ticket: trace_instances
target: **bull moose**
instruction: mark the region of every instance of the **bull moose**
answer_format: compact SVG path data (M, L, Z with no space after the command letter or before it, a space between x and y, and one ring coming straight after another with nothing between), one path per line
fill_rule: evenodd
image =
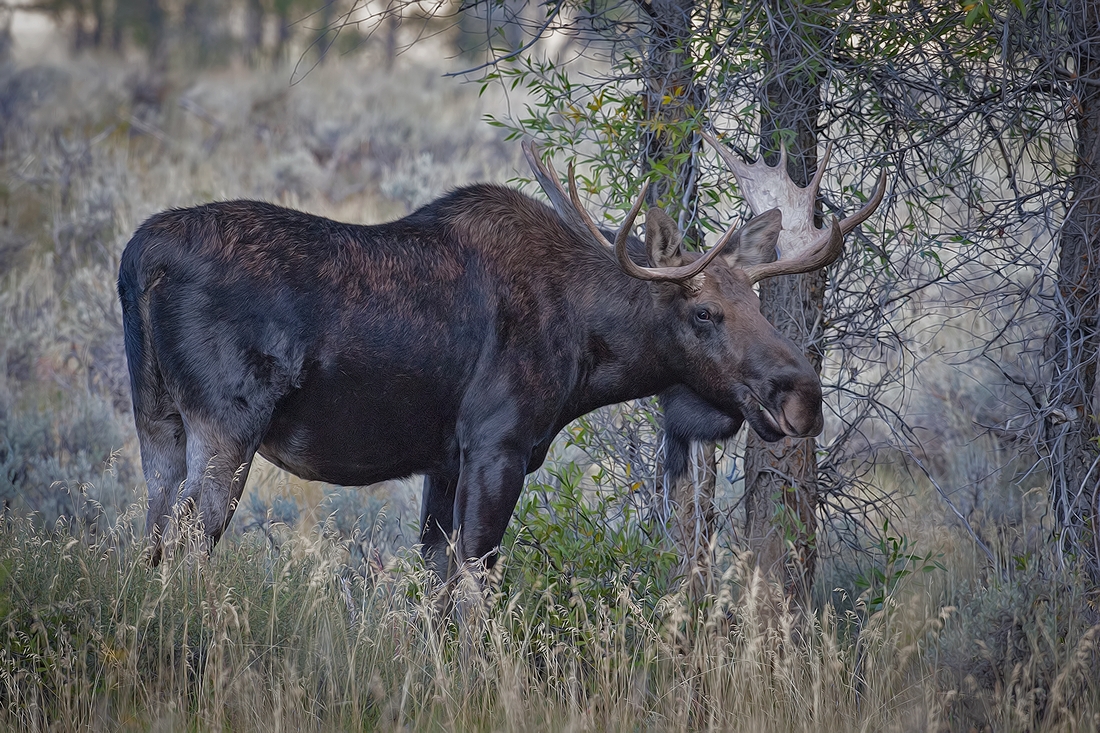
M644 243L630 234L644 199L644 188L611 244L582 206L569 170L569 191L528 142L523 150L553 209L511 188L481 183L456 190L402 219L379 225L353 225L255 201L229 201L157 213L140 226L123 251L118 283L134 412L148 494L147 535L153 564L182 516L198 519L205 547L212 548L231 520L255 453L305 479L355 486L424 473L420 534L425 557L442 578L452 573L452 561L493 560L527 475L541 465L556 434L570 421L603 405L663 392L679 440L736 429L744 418L764 440L817 435L823 427L821 383L802 352L763 318L752 284L762 278L823 268L840 254L844 234L868 217L883 196L884 178L861 211L820 231L811 222L820 171L812 186L801 190L766 166L749 167L730 159L757 216L725 234L705 256L685 251L674 222L657 207L647 212Z

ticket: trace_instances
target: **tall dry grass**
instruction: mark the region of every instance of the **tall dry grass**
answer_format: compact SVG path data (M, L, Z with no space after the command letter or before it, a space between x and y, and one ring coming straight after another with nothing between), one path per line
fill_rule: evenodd
M1003 578L974 571L961 560L968 548L955 545L948 569L935 568L911 551L876 557L860 595L795 608L756 571L748 555L722 555L705 593L684 593L668 574L670 547L630 515L616 526L604 507L567 488L550 516L533 492L524 501L485 591L460 597L461 612L439 612L439 598L415 551L399 551L378 564L373 553L359 553L362 538L333 533L325 523L229 535L209 558L181 555L152 570L142 562L137 537L142 507L135 504L104 532L60 524L48 531L29 518L5 517L0 537L0 728L15 730L159 729L730 730L762 731L1093 730L1100 706L1095 674L1099 636L1089 591L1077 578L1056 573L1037 557Z
M93 543L65 532L47 535L24 520L8 519L0 542L0 615L3 619L0 660L0 724L10 729L255 729L634 730L935 730L942 716L927 655L951 613L904 605L875 613L853 637L853 626L828 608L809 618L789 609L777 590L754 574L745 558L734 558L706 598L692 600L680 594L650 595L643 585L619 577L597 598L564 590L516 588L499 581L474 601L481 613L468 615L465 629L434 611L425 573L415 557L401 557L383 572L357 573L346 564L346 548L317 533L297 533L276 551L253 535L222 547L208 559L180 558L152 571L140 562L132 544L118 544L118 535L130 535L133 511ZM514 572L505 558L501 575Z

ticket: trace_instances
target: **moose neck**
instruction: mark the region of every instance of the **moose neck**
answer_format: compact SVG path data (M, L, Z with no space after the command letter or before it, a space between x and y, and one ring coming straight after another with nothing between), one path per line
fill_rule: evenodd
M670 337L657 304L655 289L660 286L630 277L621 271L616 264L600 272L599 276L586 279L583 296L576 301L584 328L586 360L582 368L581 380L572 405L578 416L600 406L656 394L677 382L677 377L669 367L667 355Z

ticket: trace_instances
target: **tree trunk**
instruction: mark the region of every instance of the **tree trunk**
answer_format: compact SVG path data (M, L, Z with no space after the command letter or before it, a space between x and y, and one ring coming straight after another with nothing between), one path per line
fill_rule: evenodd
M777 575L789 595L799 599L807 597L813 581L817 557L817 471L815 439L786 439L769 445L749 431L745 450L747 533L761 570ZM768 164L778 165L781 144L788 149L788 173L796 184L806 186L816 168L821 79L809 60L822 51L818 29L826 16L820 12L811 24L807 9L796 11L772 0L766 78L761 109L761 151ZM823 270L809 274L771 278L759 284L763 313L776 328L802 347L819 374L822 360L820 345L825 279Z
M703 88L695 83L696 70L691 48L695 0L658 0L641 6L650 14L652 33L646 61L645 133L643 139L646 169L658 169L664 174L651 184L647 193L647 205L660 206L676 221L690 247L702 245L697 224L696 136L687 130L694 130L705 101Z
M145 22L148 34L148 45L151 68L161 72L165 71L168 65L167 52L167 22L166 13L159 0L145 0Z
M245 62L250 65L255 66L261 61L263 53L264 21L265 11L262 3L258 0L247 0L244 4L245 17L244 22L244 38L240 48Z
M91 43L97 49L102 49L105 41L106 16L104 4L103 0L92 0L91 5L91 10L94 23L91 33Z
M695 83L696 68L691 49L695 0L660 0L639 5L651 19L651 38L646 60L645 133L643 137L645 167L662 173L647 190L647 205L660 206L676 221L688 245L697 247L703 243L697 223L698 189L696 162L697 139L694 132L705 103L703 88ZM675 514L672 529L682 559L681 574L693 579L692 588L699 590L705 585L715 527L714 497L716 482L715 443L703 443L692 447L692 469L670 487L665 487L663 478L658 481L662 489L670 491Z
M710 572L716 529L717 516L714 501L717 478L716 444L712 442L701 442L691 445L690 468L686 475L680 478L670 488L676 513L672 523L673 538L679 550L681 561L677 574L687 579L688 589L697 596L713 589ZM662 485L664 481L659 470L658 475Z
M275 45L273 51L273 57L276 64L284 63L288 52L288 47L291 35L290 6L289 0L281 0L275 3L277 22L278 24Z
M316 56L318 65L324 63L330 47L334 41L336 32L331 29L335 15L335 0L323 0L323 4L319 14L319 25L313 42L314 52Z
M1077 85L1073 106L1076 110L1076 170L1071 182L1072 196L1060 243L1057 282L1064 317L1056 324L1051 343L1054 350L1054 377L1051 393L1051 415L1046 424L1050 453L1052 509L1059 525L1061 551L1084 561L1095 582L1100 580L1100 506L1100 460L1097 416L1100 412L1100 385L1097 367L1100 320L1100 85L1100 4L1094 0L1080 0L1067 8L1067 20L1071 27L1076 71L1082 82Z
M383 62L385 71L391 71L395 63L398 50L399 35L403 18L402 13L403 4L395 0L391 0L388 6L383 23Z
M13 38L11 29L13 13L0 13L0 69L11 61L12 57ZM0 132L0 142L3 138L3 134Z
M123 36L125 21L127 17L127 8L120 0L116 0L110 14L109 40L110 50L117 54L121 54L123 49Z

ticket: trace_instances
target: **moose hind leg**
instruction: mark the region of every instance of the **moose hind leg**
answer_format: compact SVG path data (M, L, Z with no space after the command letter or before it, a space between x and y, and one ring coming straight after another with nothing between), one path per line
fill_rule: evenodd
M241 497L250 468L262 436L258 430L255 435L238 438L226 435L208 425L191 423L188 427L187 458L187 477L173 510L182 529L193 531L200 551L210 551L226 529Z
M425 476L421 508L420 529L421 552L428 567L435 573L439 580L446 580L450 575L452 555L450 551L450 544L454 527L453 522L455 495L459 477L446 474Z
M142 465L148 492L148 503L146 521L147 554L150 562L154 565L160 562L164 536L180 488L187 476L187 439L182 418L173 408L163 410L157 418L139 413L136 419Z

